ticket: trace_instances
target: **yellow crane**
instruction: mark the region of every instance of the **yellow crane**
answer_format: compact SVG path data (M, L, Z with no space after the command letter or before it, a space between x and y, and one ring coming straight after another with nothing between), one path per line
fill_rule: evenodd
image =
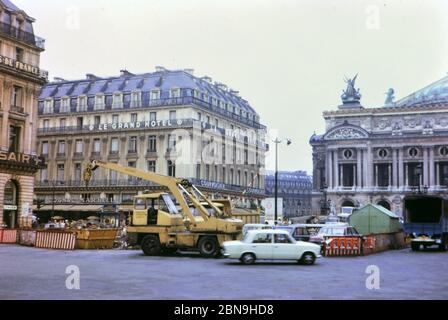
M195 186L189 180L166 176L129 167L124 167L117 164L94 160L89 164L84 172L84 179L87 185L91 179L93 171L99 168L111 170L158 184L167 188L169 192L162 192L138 195L134 199L133 212L130 225L126 230L131 244L139 244L146 255L156 255L162 252L172 252L179 249L198 250L203 257L212 257L219 254L224 241L236 240L241 237L243 224L242 220L231 218L231 209L229 201L221 200L215 202L210 200ZM177 202L178 206L174 203L173 199Z

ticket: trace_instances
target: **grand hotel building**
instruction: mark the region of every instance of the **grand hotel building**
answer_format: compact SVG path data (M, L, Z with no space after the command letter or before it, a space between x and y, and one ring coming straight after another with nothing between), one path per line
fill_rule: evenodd
M45 84L47 79L47 73L39 68L40 55L44 50L44 40L34 35L33 24L35 20L8 0L0 0L0 227L13 228L30 226L31 222L33 198L34 176L40 167L41 161L36 151L37 115L37 99L41 86Z
M69 81L58 78L44 87L39 99L38 151L46 159L46 167L39 172L36 183L36 210L42 213L61 214L68 211L85 213L102 210L103 205L114 204L118 210L126 211L133 197L140 192L161 189L149 182L100 169L95 172L92 182L86 187L82 179L82 171L93 158L167 175L190 179L211 196L232 198L237 205L251 206L264 197L264 177L259 174L264 167L266 145L265 141L266 127L260 123L259 115L237 92L220 83L215 82L209 77L195 77L192 70L169 70L157 66L155 72L136 75L122 69L120 76L104 78L89 74L83 80Z
M447 76L395 102L393 89L390 89L384 106L372 108L363 107L360 102L361 95L354 88L354 79L342 96L343 103L337 109L323 112L327 130L324 134L312 136L310 142L313 149L313 174L315 191L322 192L323 198L331 203L320 203L327 209L339 212L343 206L357 207L369 203L379 204L403 217L416 211L428 214L444 211L448 215L448 76Z

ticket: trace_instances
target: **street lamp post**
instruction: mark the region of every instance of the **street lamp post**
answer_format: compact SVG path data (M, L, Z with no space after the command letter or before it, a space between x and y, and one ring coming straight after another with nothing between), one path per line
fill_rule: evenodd
M275 198L274 207L274 222L275 226L277 224L278 216L278 204L277 206L278 200L278 144L279 144L286 140L288 147L292 142L292 140L288 138L284 139L282 139L276 138L276 139L272 141L275 143L275 189L274 200Z

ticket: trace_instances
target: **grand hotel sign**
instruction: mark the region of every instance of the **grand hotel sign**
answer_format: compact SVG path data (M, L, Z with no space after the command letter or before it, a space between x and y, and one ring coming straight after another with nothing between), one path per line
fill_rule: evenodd
M18 71L24 72L42 79L47 81L48 77L48 72L41 69L35 66L30 65L13 59L0 55L0 65L6 66L14 69Z
M185 124L184 120L179 119L177 120L169 120L147 121L127 122L109 123L105 123L97 125L90 125L89 130L92 131L96 130L101 131L119 130L136 129L151 128L172 127L181 126Z

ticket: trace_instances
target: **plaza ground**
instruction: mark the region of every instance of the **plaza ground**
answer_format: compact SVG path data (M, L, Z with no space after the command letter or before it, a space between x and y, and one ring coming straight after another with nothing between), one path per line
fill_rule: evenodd
M174 256L150 257L142 255L141 251L129 250L87 251L57 251L24 247L16 245L0 245L0 299L193 299L280 299L284 300L297 299L448 299L448 252L412 252L408 249L383 253L364 257L338 257L319 259L315 266L305 266L292 262L264 262L249 266L241 265L235 261L224 259L204 259L192 254L179 254ZM66 267L74 264L80 269L80 290L70 290L66 289ZM380 274L380 290L366 290L366 268L371 265L379 266Z

